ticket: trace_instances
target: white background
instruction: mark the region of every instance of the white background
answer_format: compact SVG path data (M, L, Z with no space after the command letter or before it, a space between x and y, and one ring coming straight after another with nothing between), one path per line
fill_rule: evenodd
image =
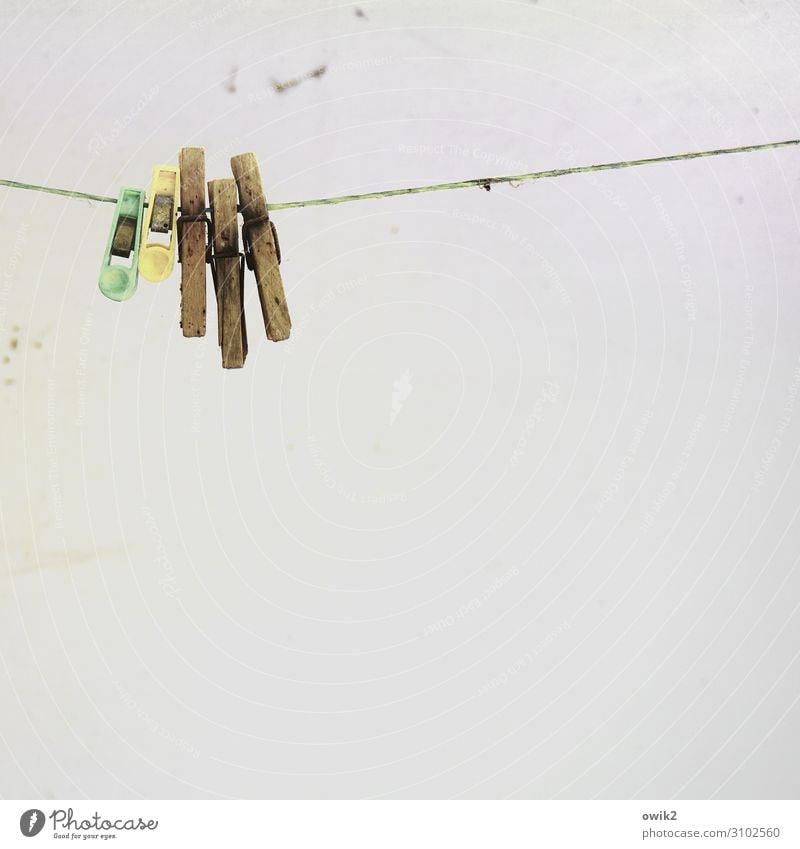
M85 845L84 840L116 847L173 847L180 844L201 847L235 846L336 847L373 847L379 833L381 845L394 849L418 846L456 845L465 849L499 844L515 849L543 843L556 849L585 845L613 849L652 845L716 846L765 845L777 847L796 846L798 833L798 805L787 801L683 801L665 806L650 800L624 801L482 801L443 802L416 800L399 803L387 801L218 801L211 806L202 801L107 800L99 803L80 800L65 800L36 809L44 816L38 840L52 847L56 834L60 845ZM30 808L26 802L0 802L4 846L33 846L20 830L30 827ZM98 814L98 820L157 822L156 828L136 831L81 830L75 825ZM763 833L754 839L743 839L748 830ZM686 838L686 832L700 831L701 838ZM102 835L115 835L114 842L100 842ZM709 831L726 831L723 837L704 834ZM71 808L73 825L65 830ZM649 820L666 813L670 819ZM53 813L58 824L53 828Z
M288 343L266 342L253 281L246 281L250 353L243 371L222 371L214 338L183 340L179 328L178 273L120 305L102 298L96 281L113 207L0 188L0 468L0 795L17 798L316 797L796 797L798 793L798 422L800 418L800 228L795 203L800 151L788 149L540 182L275 213L294 332ZM0 21L0 177L115 195L120 185L147 186L155 163L175 163L181 145L205 146L208 178L229 176L230 155L255 150L272 202L798 137L800 10L788 2L389 2L3 3Z

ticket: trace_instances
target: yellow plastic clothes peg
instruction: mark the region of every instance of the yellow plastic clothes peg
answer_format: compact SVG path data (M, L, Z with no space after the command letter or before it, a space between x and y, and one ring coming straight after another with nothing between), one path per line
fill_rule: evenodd
M152 282L158 282L168 279L174 267L177 237L177 215L178 207L177 196L179 181L179 167L158 164L154 169L150 189L148 206L145 215L143 231L143 241L139 257L139 271L143 277ZM167 234L168 242L154 240L154 234Z

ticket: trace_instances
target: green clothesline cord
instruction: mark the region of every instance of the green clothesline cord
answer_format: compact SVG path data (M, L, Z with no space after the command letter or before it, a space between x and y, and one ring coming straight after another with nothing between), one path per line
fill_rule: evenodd
M688 160L730 154L744 153L800 145L800 138L781 141L712 150L690 152L657 157L584 166L578 166L512 175L479 178L421 186L384 190L374 192L268 204L269 211L302 207L323 206L366 200L475 187L488 188L494 184L526 182L569 175L627 168L644 165ZM117 198L8 180L0 180L0 186L42 192L66 197L106 203L117 203Z

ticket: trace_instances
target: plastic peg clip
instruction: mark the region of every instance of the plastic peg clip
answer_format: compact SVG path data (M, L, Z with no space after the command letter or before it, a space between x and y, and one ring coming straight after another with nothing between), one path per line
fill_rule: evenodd
M141 249L139 259L139 272L148 280L155 282L166 280L171 274L174 267L177 238L177 215L178 207L177 196L179 181L179 168L174 166L158 165L154 168L149 197L149 204L146 211L144 224L145 242ZM152 234L166 234L169 242L155 241Z
M116 301L128 300L136 291L138 282L138 270L145 192L140 189L122 187L120 192L99 278L99 290L107 297ZM115 258L130 262L114 262Z

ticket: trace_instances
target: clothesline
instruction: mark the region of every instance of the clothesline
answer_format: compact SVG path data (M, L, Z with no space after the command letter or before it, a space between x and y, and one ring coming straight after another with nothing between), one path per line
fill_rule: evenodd
M335 205L351 202L476 187L488 189L493 185L519 183L560 177L569 175L621 169L646 165L681 161L732 154L745 153L800 145L800 139L786 140L727 148L691 152L631 160L581 166L575 166L511 175L493 176L418 186L382 190L371 192L285 202L268 203L269 211L306 207ZM85 192L38 185L4 179L0 179L1 186L105 203L117 203L118 198Z

